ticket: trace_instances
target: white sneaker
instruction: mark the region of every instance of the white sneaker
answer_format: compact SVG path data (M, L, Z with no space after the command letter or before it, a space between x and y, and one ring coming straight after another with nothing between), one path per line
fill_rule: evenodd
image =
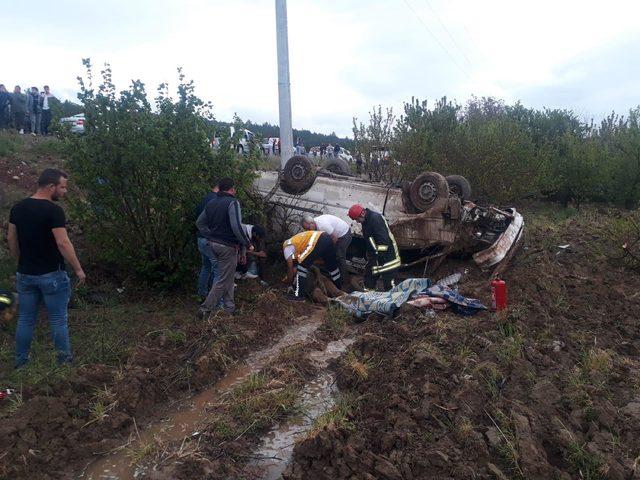
M24 134L24 129L20 129L19 134Z
M243 278L248 279L254 279L258 278L258 275L248 272L244 274Z

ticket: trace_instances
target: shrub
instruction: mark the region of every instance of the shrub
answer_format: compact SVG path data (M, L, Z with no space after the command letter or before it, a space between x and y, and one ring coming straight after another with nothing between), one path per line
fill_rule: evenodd
M206 132L206 120L211 119L211 107L195 95L193 82L187 82L180 69L176 100L172 99L166 84L160 85L153 106L148 99L143 82L133 81L128 89L117 93L111 78L111 68L107 65L101 73L101 84L94 89L90 60L85 59L86 79L80 78L80 98L86 115L85 136L66 136L70 173L84 192L83 198L73 203L73 212L82 225L90 251L97 260L109 262L124 272L155 284L174 285L185 279L193 267L196 258L194 237L195 229L195 207L210 187L210 178L231 175L235 177L240 191L252 181L251 161L234 155L224 147L216 154L212 151Z

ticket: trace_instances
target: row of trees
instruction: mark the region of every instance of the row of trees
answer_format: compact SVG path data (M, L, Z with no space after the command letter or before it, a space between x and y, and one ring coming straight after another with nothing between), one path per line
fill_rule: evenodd
M632 109L626 117L613 113L598 124L581 121L571 110L548 109L540 110L527 108L519 103L512 105L490 98L473 98L464 107L444 97L433 105L414 99L404 105L403 113L397 119L391 110L374 109L367 124L354 120L354 138L357 152L362 152L366 162L376 150L387 150L390 156L389 178L393 180L411 179L424 170L432 170L447 174L462 174L471 182L476 198L507 202L527 197L551 197L562 202L611 201L629 208L637 205L640 198L640 107Z

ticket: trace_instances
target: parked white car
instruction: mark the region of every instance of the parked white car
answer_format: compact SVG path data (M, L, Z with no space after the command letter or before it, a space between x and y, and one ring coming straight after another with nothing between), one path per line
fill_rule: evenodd
M83 134L85 131L84 122L85 124L85 116L82 112L81 114L74 115L70 117L61 118L59 122L63 125L69 125L72 133L79 134Z

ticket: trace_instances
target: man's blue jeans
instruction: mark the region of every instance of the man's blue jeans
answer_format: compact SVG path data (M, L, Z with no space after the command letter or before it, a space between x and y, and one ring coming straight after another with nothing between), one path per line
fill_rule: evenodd
M37 322L40 304L44 303L48 315L52 338L57 354L58 364L71 362L73 358L71 350L68 328L68 317L67 308L71 293L71 286L69 277L65 271L60 270L41 275L29 275L17 273L17 289L19 298L18 319L16 334L16 369L28 363L34 328Z
M207 243L206 239L202 237L198 237L198 248L201 255L201 268L198 281L198 295L205 298L209 292L214 280L218 273L218 267L216 258Z

